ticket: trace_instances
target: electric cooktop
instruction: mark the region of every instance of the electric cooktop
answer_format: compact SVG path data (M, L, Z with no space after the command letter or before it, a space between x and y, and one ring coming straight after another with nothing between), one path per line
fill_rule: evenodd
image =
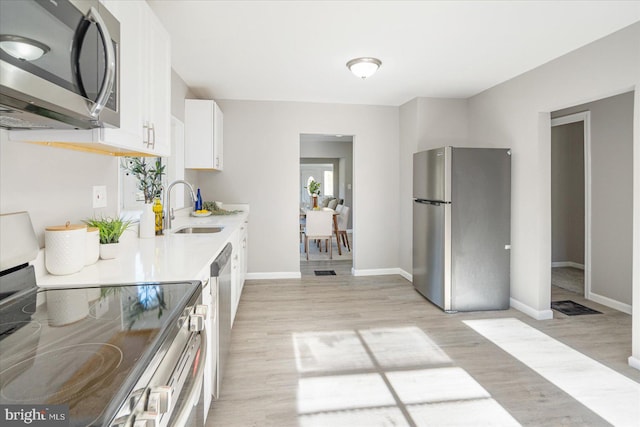
M43 289L33 288L0 302L0 405L62 405L68 407L69 426L97 426L108 425L144 371L151 359L170 336L172 325L181 322L184 309L199 290L199 282L177 282L173 283L152 283L66 289Z

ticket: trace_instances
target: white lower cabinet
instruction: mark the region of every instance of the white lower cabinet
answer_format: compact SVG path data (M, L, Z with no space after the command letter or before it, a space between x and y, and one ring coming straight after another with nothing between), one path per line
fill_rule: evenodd
M248 220L239 229L235 231L232 237L233 253L232 252L231 295L232 301L231 312L232 326L235 319L243 288L247 269L248 233Z

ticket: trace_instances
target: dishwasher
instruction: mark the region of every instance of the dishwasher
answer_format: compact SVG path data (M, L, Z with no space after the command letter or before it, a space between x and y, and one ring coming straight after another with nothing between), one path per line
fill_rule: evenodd
M212 300L217 302L218 306L216 312L217 319L211 319L218 325L217 344L217 364L212 371L212 381L213 395L217 400L220 396L220 391L226 362L229 353L231 329L231 268L232 244L228 243L211 265L210 275L211 279L211 292L216 294L212 296Z

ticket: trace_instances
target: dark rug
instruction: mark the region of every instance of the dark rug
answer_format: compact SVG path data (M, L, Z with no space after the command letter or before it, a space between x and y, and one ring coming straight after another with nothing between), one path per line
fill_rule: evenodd
M314 270L315 275L318 276L335 276L336 274L337 273L333 270Z
M601 312L597 311L585 306L570 300L563 301L555 301L551 303L551 308L569 316L581 315L592 314L602 314Z

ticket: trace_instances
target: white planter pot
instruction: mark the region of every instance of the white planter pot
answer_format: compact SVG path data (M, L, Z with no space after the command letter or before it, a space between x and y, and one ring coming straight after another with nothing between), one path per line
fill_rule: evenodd
M142 214L140 218L139 231L139 238L151 238L155 237L155 214L153 211L153 205L150 203L145 203Z
M109 244L100 244L100 258L104 260L117 258L119 256L121 249L121 243L113 243Z

